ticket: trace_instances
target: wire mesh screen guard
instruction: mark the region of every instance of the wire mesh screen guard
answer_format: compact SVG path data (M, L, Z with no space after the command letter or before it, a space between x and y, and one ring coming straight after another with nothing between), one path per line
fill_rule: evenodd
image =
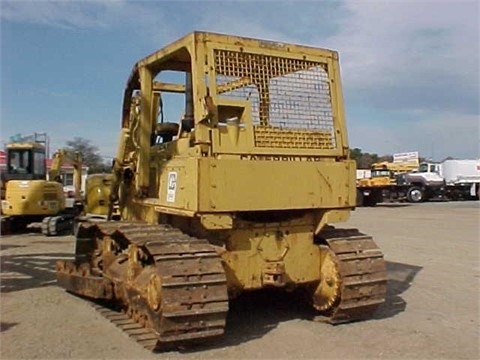
M317 62L241 52L219 50L215 50L215 59L216 81L218 96L227 98L250 101L255 132L255 146L260 147L322 149L335 149L334 129L329 79L324 64Z

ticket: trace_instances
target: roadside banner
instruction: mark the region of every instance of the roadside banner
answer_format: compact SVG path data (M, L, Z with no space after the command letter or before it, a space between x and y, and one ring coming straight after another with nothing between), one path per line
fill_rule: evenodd
M417 163L418 165L419 159L418 152L405 152L403 153L397 153L393 154L393 162L396 163Z

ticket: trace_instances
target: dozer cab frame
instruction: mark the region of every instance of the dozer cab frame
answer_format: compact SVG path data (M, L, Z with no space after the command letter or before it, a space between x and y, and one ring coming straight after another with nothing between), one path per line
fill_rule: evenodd
M354 229L337 229L327 224L345 221L355 206L355 163L350 159L344 115L338 57L335 51L283 43L201 32L194 32L141 60L133 67L124 94L121 136L113 170L114 177L110 204L118 201L122 221L80 225L77 235L76 261L56 263L59 284L72 292L111 304L108 311L120 310L118 326L131 323L141 336L136 339L149 348L162 349L202 339L211 339L223 333L230 299L246 291L270 287L304 290L308 302L331 324L369 318L384 299L386 290L386 269L382 254L371 238ZM172 106L182 107L183 116L175 123L167 114ZM184 95L184 104L167 102L169 92ZM163 74L169 78L183 81L174 83L167 81Z

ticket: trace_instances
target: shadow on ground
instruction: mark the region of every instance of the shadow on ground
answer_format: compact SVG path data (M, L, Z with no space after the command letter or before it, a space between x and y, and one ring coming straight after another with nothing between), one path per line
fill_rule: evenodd
M378 203L376 206L384 208L390 208L407 207L412 206L412 204L411 203L399 202L384 202L382 203Z
M48 253L44 254L31 254L5 255L1 256L0 281L0 288L2 293L6 293L28 289L41 287L50 285L56 282L55 264L57 260L64 260L72 258L72 254L62 253Z
M392 317L405 310L407 305L406 303L400 295L406 291L412 284L416 276L423 267L395 262L387 262L388 282L385 303L379 307L374 317L376 319L383 319Z
M280 323L296 319L309 320L315 318L318 314L307 302L300 292L287 293L277 289L268 289L244 294L230 302L225 336L210 345L200 345L194 348L188 348L181 351L186 353L225 347L235 346L263 336L277 327ZM407 305L400 295L412 285L415 277L422 267L394 262L387 262L388 280L386 302L379 307L373 319L378 320L392 317L404 311ZM344 324L339 326L349 326Z
M262 337L269 332L277 327L280 323L297 319L311 319L316 314L313 310L306 302L299 292L287 293L279 289L265 289L263 290L250 292L242 294L239 298L230 301L226 327L224 336L221 337L208 343L200 343L195 346L190 346L177 350L183 353L190 353L234 346Z
M22 247L26 247L25 245L21 245L5 244L0 244L0 251L5 250L16 248Z
M280 289L265 289L265 290L246 293L230 302L225 336L211 344L180 350L184 352L200 351L215 348L230 347L262 337L283 322L300 319L309 321L318 315L308 303L302 292L298 291L290 293L285 292ZM43 254L30 254L6 255L1 257L1 292L6 293L51 285L56 283L55 264L57 260L71 259L72 255L68 253L45 253ZM416 276L423 267L394 262L387 262L388 278L387 293L385 303L380 306L373 319L383 319L392 317L404 311L407 305L401 296L413 283ZM12 324L3 324L1 328L7 330Z
M41 223L40 226L37 222L27 226L21 225L23 226L7 225L9 226L3 225L2 227L1 234L2 236L15 235L28 235L33 234L37 235L42 232L41 227Z
M4 332L17 325L18 323L1 322L0 323L0 332Z

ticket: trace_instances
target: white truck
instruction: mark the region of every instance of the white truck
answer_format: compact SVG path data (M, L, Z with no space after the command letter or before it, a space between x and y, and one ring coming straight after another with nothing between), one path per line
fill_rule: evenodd
M442 178L445 182L446 197L450 200L468 200L473 199L478 200L480 191L480 159L475 160L467 159L461 160L446 160L441 163L421 163L418 171L408 175L409 180L418 179L429 179L433 176L434 177Z

